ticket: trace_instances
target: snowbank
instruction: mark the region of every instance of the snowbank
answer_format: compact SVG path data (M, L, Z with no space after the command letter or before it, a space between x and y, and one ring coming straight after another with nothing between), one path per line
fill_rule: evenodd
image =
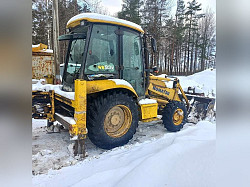
M205 96L211 97L215 97L216 95L216 69L207 69L207 70L188 76L178 76L179 80L180 78L180 83L185 92L186 91L187 91L190 86L195 88L195 91L198 93L205 93Z
M87 187L104 185L107 186L168 186L175 187L184 186L215 186L215 128L215 124L206 121L202 121L195 126L185 126L183 130L177 133L166 133L163 137L149 141L145 141L142 143L137 143L132 146L127 145L105 152L97 157L87 158L83 161L75 165L69 167L65 167L60 170L51 170L48 174L38 175L33 177L33 182L34 186L58 186L62 187L67 186L89 186Z

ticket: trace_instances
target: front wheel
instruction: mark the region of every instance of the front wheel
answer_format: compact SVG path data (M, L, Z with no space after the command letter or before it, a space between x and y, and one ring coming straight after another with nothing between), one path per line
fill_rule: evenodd
M113 92L104 93L96 98L90 101L89 100L90 104L88 108L87 115L87 119L88 135L91 141L97 146L104 149L109 149L126 144L133 136L136 131L138 124L139 116L138 111L138 107L135 100L130 96L126 93L117 91L111 91Z
M168 103L163 110L162 115L163 122L164 126L167 130L171 132L175 132L180 131L183 127L187 120L187 110L185 104L181 102L176 101L172 101Z

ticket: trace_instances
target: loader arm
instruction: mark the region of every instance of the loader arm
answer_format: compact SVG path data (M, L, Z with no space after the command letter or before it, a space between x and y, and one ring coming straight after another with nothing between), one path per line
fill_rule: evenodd
M150 98L155 99L160 103L161 103L164 105L168 103L172 100L178 101L182 101L180 97L179 96L179 92L181 93L186 103L187 108L188 110L190 105L188 99L185 94L179 82L179 79L175 77L174 79L172 78L170 78L158 77L151 74L150 79L149 85L147 90L146 91L146 96L147 94Z
M177 87L180 91L186 103L187 107L188 110L190 106L190 105L187 97L181 86L179 82L179 80L178 80L176 85L176 89Z

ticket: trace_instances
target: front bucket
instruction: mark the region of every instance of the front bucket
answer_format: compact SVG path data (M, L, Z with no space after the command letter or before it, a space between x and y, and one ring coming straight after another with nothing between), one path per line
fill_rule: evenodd
M214 108L215 104L215 98L202 97L200 96L186 95L190 103L190 107L188 111L188 121L194 123L196 123L201 120L205 120L207 117L212 118L215 116L215 112Z

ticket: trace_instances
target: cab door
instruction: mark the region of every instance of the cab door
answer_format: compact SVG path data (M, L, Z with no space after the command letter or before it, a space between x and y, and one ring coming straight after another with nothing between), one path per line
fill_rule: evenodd
M129 29L123 28L122 27L123 32L122 37L122 48L122 66L123 64L122 78L130 83L133 87L139 96L143 96L145 94L145 90L143 72L144 67L143 65L141 44L141 40L140 33L134 31Z

